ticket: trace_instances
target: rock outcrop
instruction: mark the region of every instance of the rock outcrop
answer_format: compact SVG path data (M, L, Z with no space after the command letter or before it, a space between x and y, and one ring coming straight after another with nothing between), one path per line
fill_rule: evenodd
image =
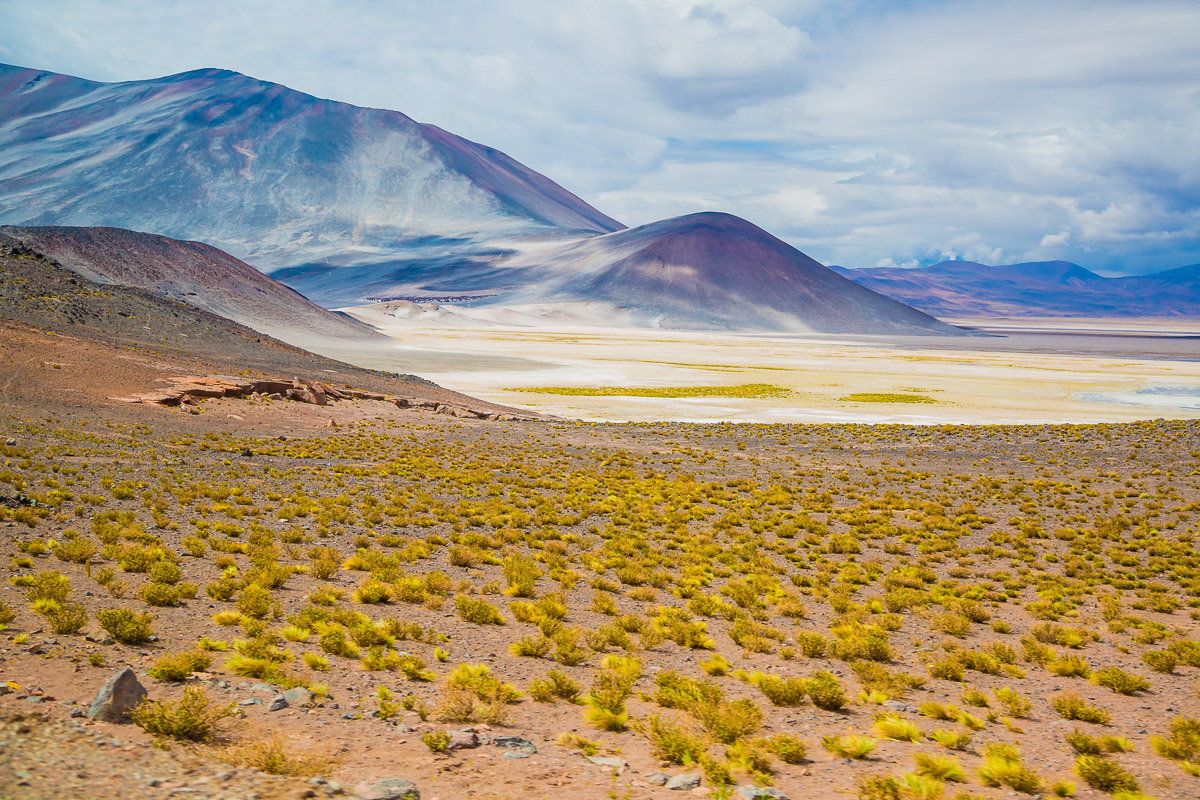
M273 400L287 400L324 407L332 402L346 400L389 402L402 409L425 410L438 414L462 419L503 420L530 419L534 417L504 414L431 400L406 397L394 397L379 393L347 388L337 388L321 381L300 378L243 381L228 377L200 377L191 376L168 379L170 386L161 390L136 394L131 397L115 398L126 402L160 405L171 407L197 405L206 399L225 398L267 398Z
M148 693L137 678L132 669L125 667L108 679L95 696L87 712L89 718L105 722L118 723L130 722L129 713L138 706Z

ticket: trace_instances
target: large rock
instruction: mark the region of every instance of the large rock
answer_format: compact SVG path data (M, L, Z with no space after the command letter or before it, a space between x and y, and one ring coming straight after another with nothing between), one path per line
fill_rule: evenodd
M448 750L472 749L479 747L481 743L480 739L476 732L471 730L452 731L447 747Z
M770 787L763 787L747 785L743 785L738 787L735 794L736 800L788 800L788 797L780 790Z
M491 744L498 747L511 749L530 754L537 754L537 747L530 741L521 737L504 736L491 738Z
M671 790L688 791L699 787L701 782L701 773L682 773L674 776L667 781L666 788Z
M356 790L357 795L364 800L419 800L420 794L415 784L404 778L388 778L377 781L372 784L362 784Z
M129 722L129 713L147 697L147 691L130 668L125 667L109 678L97 693L86 714L89 718L105 722L118 723Z
M313 696L309 690L303 687L295 687L277 695L271 700L267 710L272 712L277 711L293 706L300 706L312 704Z

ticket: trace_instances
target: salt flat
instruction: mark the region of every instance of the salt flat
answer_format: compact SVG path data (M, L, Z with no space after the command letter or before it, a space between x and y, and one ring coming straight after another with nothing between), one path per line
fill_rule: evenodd
M1114 422L1153 418L1200 418L1200 324L1168 320L967 320L957 321L993 335L965 337L865 337L672 331L576 325L447 324L447 319L396 319L375 314L367 307L352 309L355 315L379 326L396 340L391 348L349 351L325 349L324 353L372 368L415 373L452 389L491 401L588 421L666 421L786 423L854 422L908 424ZM651 387L736 386L746 384L767 384L789 390L785 397L695 397L579 396L514 390L544 387ZM897 394L921 395L933 403L848 402L849 394Z

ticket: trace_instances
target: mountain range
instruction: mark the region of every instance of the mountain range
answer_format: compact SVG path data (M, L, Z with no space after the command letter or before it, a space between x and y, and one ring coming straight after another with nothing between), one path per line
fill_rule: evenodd
M256 284L259 269L329 308L398 301L471 313L513 308L532 324L549 319L675 328L875 333L960 333L933 316L1200 316L1200 264L1139 277L1107 278L1063 260L998 266L956 260L922 268L829 269L747 221L725 214L695 214L628 229L559 185L502 153L398 113L326 100L226 70L201 69L152 80L104 83L0 64L0 222L18 227L63 262L103 252L95 277L190 297L198 306L277 334L300 329L355 339L370 331L345 317L323 317L265 283L244 297L221 282ZM148 263L121 273L119 252L164 251L189 277L169 277ZM117 232L118 227L172 238L157 240ZM91 232L53 233L45 226L85 227Z
M921 268L832 268L861 285L936 316L955 317L982 316L1062 316L1127 317L1200 316L1200 265L1192 265L1142 276L1104 277L1067 261L1031 262L996 267L968 261L948 261Z

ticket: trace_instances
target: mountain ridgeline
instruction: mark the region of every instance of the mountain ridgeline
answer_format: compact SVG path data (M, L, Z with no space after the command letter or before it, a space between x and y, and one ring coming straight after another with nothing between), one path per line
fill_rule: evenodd
M934 315L957 317L980 316L1053 316L1132 317L1200 316L1200 265L1193 265L1147 275L1110 278L1098 275L1078 265L1066 261L1034 262L1002 266L992 266L966 261L951 261L914 269L892 268L834 269L863 286Z
M208 68L143 82L100 83L43 71L0 65L0 223L15 226L63 259L83 260L84 249L103 251L108 271L95 270L102 277L177 293L195 291L174 284L150 258L114 278L116 247L171 249L165 264L196 258L197 244L149 245L132 234L122 241L114 227L205 243L221 250L199 255L207 264L190 278L206 288L191 298L253 326L255 289L232 306L215 266L229 267L234 282L245 279L242 260L328 307L358 305L389 297L467 298L474 305L538 307L553 319L555 304L583 310L590 321L685 329L734 329L880 334L954 334L960 331L843 278L745 220L722 214L697 214L629 229L551 181L502 153L393 112L328 101L229 71ZM33 227L86 226L92 233L38 232ZM275 322L265 296L283 297L264 289L262 314Z
M491 238L523 235L609 232L623 227L556 184L497 151L394 112L328 101L226 70L204 69L144 82L100 83L42 71L0 65L0 222L28 225L115 226L206 242L266 270L311 261L350 263L401 249L474 251Z

